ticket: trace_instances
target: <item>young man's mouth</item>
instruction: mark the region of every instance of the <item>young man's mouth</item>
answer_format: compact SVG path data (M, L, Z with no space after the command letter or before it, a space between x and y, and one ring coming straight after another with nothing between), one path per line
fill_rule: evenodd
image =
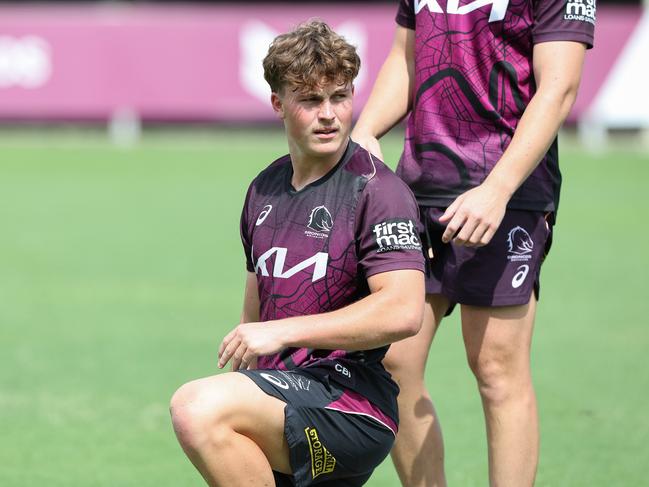
M323 138L333 138L337 134L339 130L338 128L332 128L334 127L330 128L321 128L314 130L314 132L318 137Z

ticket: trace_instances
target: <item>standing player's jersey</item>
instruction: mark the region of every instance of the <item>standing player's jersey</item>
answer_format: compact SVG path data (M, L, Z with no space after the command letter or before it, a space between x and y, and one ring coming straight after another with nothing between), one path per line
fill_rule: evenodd
M396 20L399 25L415 30L415 80L412 110L408 123L404 150L397 172L411 188L421 205L445 207L463 192L482 183L509 144L520 119L536 89L533 73L532 52L534 44L549 41L577 41L592 47L595 16L595 0L401 0ZM528 210L553 211L557 209L561 179L558 164L558 152L556 139L535 170L514 195L509 204L510 208Z
M276 160L250 184L241 220L241 236L246 255L248 271L256 273L260 303L260 320L265 321L334 311L361 299L369 294L367 278L382 272L406 269L424 270L424 265L417 225L418 211L415 199L405 184L384 165L351 140L342 159L328 174L298 192L291 186L292 167L289 155ZM289 348L277 354L259 358L258 368L288 370L299 367L321 374L360 394L389 414L396 413L395 400L398 389L380 363L388 347L363 351L327 350Z

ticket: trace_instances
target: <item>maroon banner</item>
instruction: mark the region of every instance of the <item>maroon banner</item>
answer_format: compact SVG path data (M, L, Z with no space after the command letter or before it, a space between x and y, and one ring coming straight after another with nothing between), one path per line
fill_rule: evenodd
M394 9L391 5L357 6L337 6L326 9L316 6L292 6L140 7L107 5L103 6L72 6L0 7L0 119L107 119L117 111L131 110L144 119L172 120L233 121L266 120L274 117L269 103L270 91L263 78L261 63L271 40L278 34L309 18L320 17L358 47L364 65L356 84L357 106L363 103L392 42Z
M192 121L264 121L274 118L269 103L270 92L263 78L261 62L271 40L277 35L310 18L317 17L326 21L358 47L363 64L356 86L356 106L360 109L367 98L371 85L392 44L396 4L309 4L303 5L252 4L207 6L152 6L104 5L0 6L0 120L106 120L118 113L134 113L143 120ZM573 122L589 108L638 22L641 12L637 9L600 8L597 15L596 48L588 53L580 93L570 118Z

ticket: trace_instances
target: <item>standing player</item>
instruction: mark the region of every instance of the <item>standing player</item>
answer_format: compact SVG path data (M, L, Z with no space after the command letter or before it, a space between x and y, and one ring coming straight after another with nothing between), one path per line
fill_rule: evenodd
M460 302L463 334L468 362L476 378L486 420L491 485L523 487L534 483L538 457L538 423L535 394L530 373L530 347L538 292L541 263L550 246L551 230L558 204L560 183L556 135L575 98L586 48L592 46L596 0L496 0L480 1L436 0L401 0L396 20L398 25L393 47L380 72L370 98L352 134L353 139L380 157L378 139L410 111L404 149L397 172L417 196L427 240L427 303L422 331L414 338L395 344L385 360L402 390L399 398L401 431L391 454L404 486L445 486L441 430L424 382L424 370L429 347L442 317Z
M424 303L424 261L417 233L417 203L405 184L371 154L350 140L353 85L360 63L354 48L322 22L313 21L275 39L264 61L265 77L272 89L271 106L284 122L290 153L274 162L250 184L242 214L241 231L248 271L241 324L225 337L219 350L219 367L231 360L234 372L192 381L177 390L171 405L174 428L185 453L210 485L239 487L282 486L362 486L392 447L397 427L397 387L381 364L389 343L416 334L420 327Z

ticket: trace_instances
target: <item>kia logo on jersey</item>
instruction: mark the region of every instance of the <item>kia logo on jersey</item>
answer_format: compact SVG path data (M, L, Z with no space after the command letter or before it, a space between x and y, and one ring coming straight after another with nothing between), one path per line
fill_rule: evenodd
M275 256L272 275L276 278L287 279L302 271L304 271L313 266L312 283L326 276L326 273L329 254L324 252L318 252L314 255L285 270L285 265L288 249L283 247L273 247L260 255L254 267L255 273L259 273L266 278L270 276L267 266L267 262L271 256Z

